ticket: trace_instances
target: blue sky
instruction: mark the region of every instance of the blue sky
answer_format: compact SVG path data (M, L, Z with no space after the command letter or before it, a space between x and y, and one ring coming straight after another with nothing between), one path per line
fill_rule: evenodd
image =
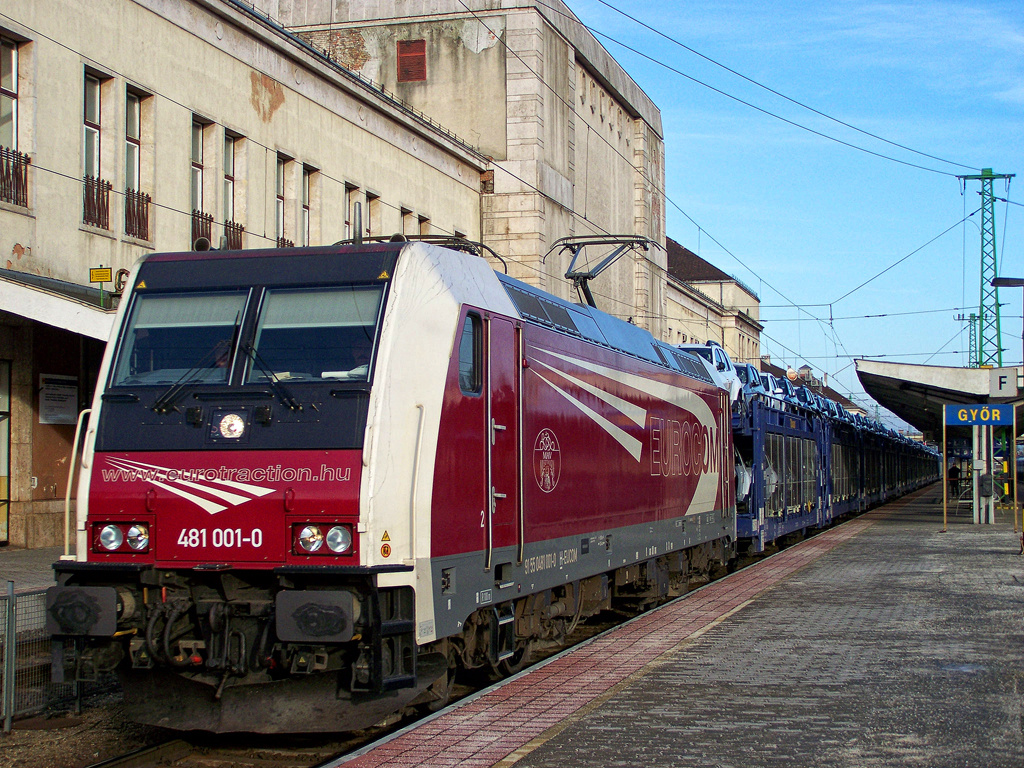
M851 356L956 366L967 365L968 335L954 315L978 311L980 276L980 213L964 224L956 223L980 206L980 182L968 182L963 196L957 174L979 173L982 167L1020 175L1010 183L1008 200L1024 203L1024 11L1019 0L1003 2L748 2L607 1L707 57L820 112L895 143L966 167L922 156L853 131L757 87L621 16L597 0L569 0L569 5L661 109L665 135L669 236L754 288L762 301L762 351L781 364L809 364L839 390L867 403L856 377ZM1024 278L1024 207L997 202L995 210L999 274ZM1001 290L1004 365L1021 364L1021 289ZM810 133L730 99L619 46L604 33L697 80L810 129L911 165L877 157ZM846 293L917 249L922 250L844 299ZM996 181L995 196L1007 197L1005 182Z

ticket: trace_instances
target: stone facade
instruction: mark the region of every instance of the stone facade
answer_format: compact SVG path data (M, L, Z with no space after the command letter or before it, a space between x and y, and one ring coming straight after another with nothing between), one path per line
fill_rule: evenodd
M563 278L570 258L565 252L544 256L555 241L565 236L615 234L642 235L664 245L664 152L660 111L561 2L499 2L489 0L262 0L260 6L302 37L476 145L493 160L494 174L486 180L481 205L484 242L509 259L511 275L568 299L572 286ZM599 307L662 335L665 304L665 252L659 248L624 257L591 284ZM399 44L422 42L422 69L411 78L400 76Z
M761 361L760 346L759 298L742 283L669 238L667 242L668 249L669 277L666 289L668 293L666 308L666 340L673 344L694 343L702 344L709 340L716 341L724 347L734 362L749 362L758 367Z
M5 0L0 26L6 68L13 62L16 103L13 137L20 170L27 166L27 200L17 199L18 189L4 187L0 199L0 327L0 362L10 369L9 437L0 455L0 476L9 479L9 518L0 499L0 543L34 547L62 543L64 495L75 425L40 423L40 376L62 374L76 383L79 409L90 403L102 343L69 313L28 312L18 276L58 278L57 291L39 291L49 306L75 303L74 288L88 285L92 266L128 271L143 254L190 249L198 221L216 247L223 236L238 237L243 248L274 247L277 243L328 244L353 235L355 202L360 204L364 231L376 235L407 231L411 220L417 232L480 237L480 185L489 161L479 152L358 78L259 14L222 0ZM87 171L95 173L96 183L83 180Z

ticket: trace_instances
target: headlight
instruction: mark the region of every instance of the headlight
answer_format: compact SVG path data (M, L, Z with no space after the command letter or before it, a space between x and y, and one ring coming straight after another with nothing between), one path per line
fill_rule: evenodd
M322 547L324 539L323 535L318 527L314 525L307 525L302 528L298 535L297 540L301 548L308 552L314 552L318 550Z
M148 527L143 524L134 524L129 529L127 535L127 541L129 546L134 550L139 551L144 550L148 547L149 541L149 536Z
M120 527L113 525L105 525L100 532L99 537L100 544L106 549L110 551L114 551L120 548L124 540L124 536Z
M329 531L326 538L327 544L331 551L340 554L349 550L352 544L352 534L348 527L342 526L334 526Z

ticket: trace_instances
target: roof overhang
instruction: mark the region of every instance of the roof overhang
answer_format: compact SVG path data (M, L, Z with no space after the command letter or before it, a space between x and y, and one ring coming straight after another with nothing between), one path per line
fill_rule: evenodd
M1024 419L1024 412L1017 393L1018 368L999 369L1011 377L1013 394L1001 397L991 395L993 368L959 368L883 362L868 360L855 360L857 375L866 392L880 404L923 432L928 439L941 440L943 419L943 405L964 403L995 404L1017 403L1018 433Z
M70 296L60 290L63 281L44 279L48 287L34 285L12 276L6 269L0 277L0 310L25 318L105 342L109 339L116 311L104 309L88 301ZM68 282L67 286L81 288Z

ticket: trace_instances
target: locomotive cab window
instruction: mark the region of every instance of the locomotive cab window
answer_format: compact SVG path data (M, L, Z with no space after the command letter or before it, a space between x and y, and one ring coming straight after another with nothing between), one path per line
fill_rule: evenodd
M472 395L481 393L482 377L481 373L482 365L482 342L481 321L479 316L471 314L465 318L459 343L459 378L460 388L463 393Z
M346 286L321 289L269 289L266 293L256 331L253 354L248 377L249 383L265 381L273 376L281 380L339 380L368 381L370 374L383 288L379 286Z
M123 337L110 385L165 384L184 380L209 383L227 383L248 291L236 291L201 294L137 294Z

